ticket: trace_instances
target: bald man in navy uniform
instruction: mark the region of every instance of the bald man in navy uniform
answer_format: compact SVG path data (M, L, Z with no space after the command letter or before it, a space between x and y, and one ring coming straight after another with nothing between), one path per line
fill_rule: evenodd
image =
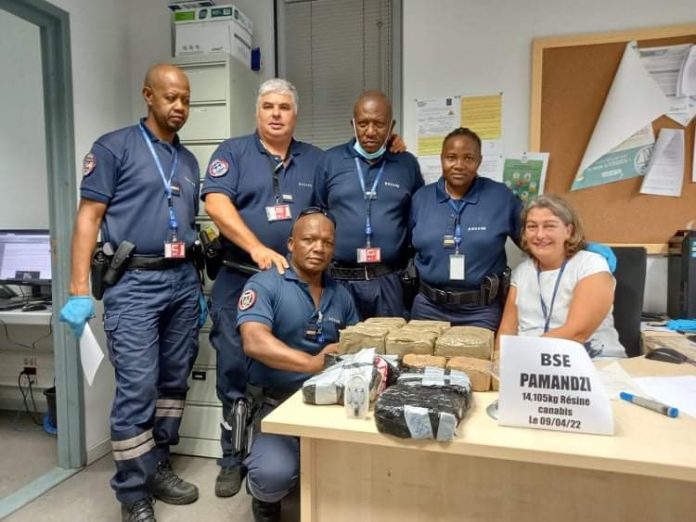
M324 354L337 350L338 330L359 321L357 311L348 291L329 277L325 272L333 255L335 227L332 217L313 206L300 213L293 227L287 247L291 254L289 265L283 274L273 268L250 278L239 300L237 321L244 350L250 360L248 375L248 391L256 397L263 396L260 416L264 416L282 401L300 388L306 379L324 369ZM299 476L299 440L294 437L260 433L255 436L244 465L248 469L247 482L248 490L253 497L252 508L255 522L276 522L280 520L281 501L296 483Z
M116 248L127 241L134 245L121 278L104 292L104 328L107 336L110 358L115 370L116 391L111 413L111 440L116 471L111 484L122 507L122 520L130 522L155 522L151 496L171 504L188 504L198 499L198 488L175 475L169 461L169 447L176 444L187 390L187 379L198 351L197 338L203 305L200 282L192 260L192 249L196 237L195 218L198 211L199 171L196 159L179 141L177 134L188 118L190 97L189 81L183 71L171 65L160 64L149 68L142 91L149 113L138 124L106 134L96 141L84 161L80 203L73 235L70 298L61 311L61 320L68 323L79 339L86 323L95 313L89 290L90 263L99 230L102 241Z

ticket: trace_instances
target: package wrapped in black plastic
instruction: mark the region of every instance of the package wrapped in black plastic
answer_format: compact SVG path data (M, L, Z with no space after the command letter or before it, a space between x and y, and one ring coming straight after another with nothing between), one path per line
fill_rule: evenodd
M344 384L348 377L357 372L361 374L369 384L370 401L374 401L388 384L389 377L392 372L398 372L398 366L395 362L391 362L383 356L375 356L375 349L363 349L359 352L354 354L345 354L327 359L327 366L323 371L304 382L302 389L304 403L317 405L338 404L344 404Z
M374 413L377 427L380 432L403 438L426 439L435 439L439 441L450 441L456 434L456 428L470 406L471 396L471 384L468 376L462 372L432 367L427 367L400 374L397 384L387 389L377 400Z

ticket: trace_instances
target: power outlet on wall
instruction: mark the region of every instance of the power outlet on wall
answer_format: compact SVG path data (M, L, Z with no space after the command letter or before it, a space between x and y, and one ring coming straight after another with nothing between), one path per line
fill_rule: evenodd
M37 361L36 357L24 357L24 372L30 384L34 385L37 384Z

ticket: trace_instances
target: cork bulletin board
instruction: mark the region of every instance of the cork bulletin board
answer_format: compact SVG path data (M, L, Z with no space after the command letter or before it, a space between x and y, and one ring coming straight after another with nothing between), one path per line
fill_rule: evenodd
M682 195L678 198L639 194L642 177L634 178L571 192L570 188L610 88L627 42L637 39L639 47L696 43L696 24L613 33L537 39L533 40L530 150L551 153L544 192L558 194L568 199L578 211L589 239L609 244L644 245L650 254L666 253L669 237L696 218L696 183L691 182L696 118L685 128L685 165ZM661 128L683 128L663 115L652 123L655 133Z

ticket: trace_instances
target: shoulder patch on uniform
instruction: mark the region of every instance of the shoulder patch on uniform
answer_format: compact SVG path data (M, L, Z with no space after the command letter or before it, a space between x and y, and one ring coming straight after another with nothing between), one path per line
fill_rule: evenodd
M84 156L82 173L85 177L91 174L96 166L97 161L95 155L91 152Z
M214 159L210 164L208 168L208 172L211 177L220 177L225 175L229 170L229 165L227 161L220 159Z
M256 299L256 293L253 289L248 289L243 292L240 297L238 305L238 309L241 311L247 310L254 306Z

